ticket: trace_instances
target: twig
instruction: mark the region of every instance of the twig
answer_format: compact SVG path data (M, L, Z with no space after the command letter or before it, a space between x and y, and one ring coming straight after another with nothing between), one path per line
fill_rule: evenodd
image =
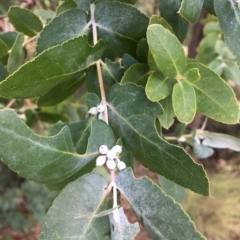
M5 108L9 108L15 103L16 99L12 99L6 106Z
M103 80L101 68L100 64L100 60L99 59L96 63L98 78L101 95L101 103L104 107L104 120L108 125L108 119L107 104L106 97ZM96 5L92 4L90 9L91 13L91 21L92 25L93 41L94 45L96 45L98 40L97 37L97 25L95 21L94 14L95 10L95 6Z
M202 125L201 130L204 130L206 126L208 119L207 117L206 117Z
M168 136L166 136L165 139L169 141L178 141L180 137ZM186 135L181 135L181 137L187 138L191 138L192 136L192 134L184 134Z
M26 40L27 41L23 41L25 42L21 45L24 47L31 42L35 40L39 37L40 34L38 32L38 34L31 38Z

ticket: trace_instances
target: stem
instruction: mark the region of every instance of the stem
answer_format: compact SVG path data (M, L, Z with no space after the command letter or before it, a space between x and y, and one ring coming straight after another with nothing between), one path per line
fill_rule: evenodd
M6 106L5 108L9 108L15 103L16 99L12 99Z
M33 37L29 39L28 39L25 41L24 42L22 45L24 47L29 43L33 41L38 38L40 34L38 34Z
M165 139L171 141L178 141L179 137L170 136L166 136ZM181 135L181 137L190 138L192 137L192 134L184 134L186 135Z
M204 130L206 126L208 119L207 117L206 117L201 128L201 130Z
M106 97L103 80L101 68L100 64L100 60L99 59L96 63L98 78L101 95L101 103L104 107L104 120L108 125L108 119L107 104ZM95 6L93 3L90 8L91 14L92 31L93 35L93 41L94 45L96 45L98 40L97 35L97 25L95 21L94 14L95 10Z

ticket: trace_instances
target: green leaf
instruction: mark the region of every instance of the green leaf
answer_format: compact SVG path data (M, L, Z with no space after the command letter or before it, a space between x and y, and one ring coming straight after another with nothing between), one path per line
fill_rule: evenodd
M166 194L170 196L177 202L181 204L183 201L185 197L186 193L186 189L169 180L164 177L160 175L158 175L158 180L160 184L161 187Z
M111 86L120 81L124 73L124 69L120 66L119 62L113 62L109 59L105 59L105 63L102 62L101 67L102 74L103 78L104 86L105 91L108 92L111 87ZM99 83L96 66L93 66L87 70L86 79L86 85L89 92L92 92L96 94L100 97L101 96L100 92Z
M38 54L51 47L55 46L64 42L68 40L88 33L89 29L87 25L87 15L83 10L79 9L71 9L52 19L52 21L47 25L46 26L40 34L40 36L38 39L37 44L36 51ZM71 23L71 27L70 28L68 24L65 23Z
M93 64L101 57L103 51L104 45L101 41L92 48L88 43L86 37L79 37L68 41L61 45L58 45L44 52L25 64L16 72L11 75L4 81L0 85L0 96L8 98L22 98L37 97L45 94L56 85L64 81L71 79L76 73L81 71ZM80 50L81 54L78 54Z
M75 1L77 5L85 11L87 12L89 10L90 6L90 4L94 2L94 0L74 0L74 3Z
M169 1L163 0L157 0L157 2L159 6L159 10L161 14L161 15L172 27L176 35L180 42L183 42L187 34L188 28L188 23L185 19L180 16L178 12L181 4L181 0L173 0Z
M125 52L133 56L136 56L136 51L137 45L140 40L145 37L147 27L148 23L148 18L144 15L136 8L130 5L123 3L111 1L105 1L96 3L95 16L95 20L97 24L98 28L98 36L104 40L106 44L107 50L110 55L114 57L122 57Z
M206 131L202 133L204 138L202 142L203 145L215 148L223 149L227 148L235 151L240 152L240 139L230 135L218 133L208 132Z
M6 56L8 53L8 47L4 42L4 41L0 39L0 57Z
M34 15L35 14L39 17L40 17L41 20L46 24L49 20L50 19L54 18L56 15L57 14L53 11L49 10L42 10L38 9L34 11Z
M171 197L166 196L164 192L155 184L151 180L146 177L136 179L130 169L127 169L120 172L117 176L116 182L118 188L128 201L138 219L148 233L152 239L165 240L195 240L206 239L197 232L193 223L183 210L179 204L174 201Z
M235 61L235 58L226 45L226 43L224 41L220 40L219 39L216 43L215 48L216 52L223 58L225 59L229 59Z
M238 63L239 66L240 64L240 11L235 1L233 0L214 0L214 6L223 34L224 32L224 37L228 46L232 53L236 56Z
M171 94L173 88L173 84L174 80L169 78L165 76L160 72L158 71L156 71L152 73L148 79L146 86L146 94L149 99L154 102L157 102L165 98Z
M87 174L68 185L59 195L55 200L52 207L49 210L45 219L45 222L42 229L42 233L40 237L41 240L60 239L69 239L76 240L80 239L84 240L94 240L101 239L106 240L110 239L110 233L108 216L100 217L96 217L97 214L109 208L109 201L107 198L107 193L105 189L109 183L99 174Z
M239 107L235 96L233 91L227 83L218 75L214 72L205 66L199 63L191 61L191 62L187 67L187 69L198 68L201 77L199 81L193 82L188 82L194 87L197 99L197 110L204 115L217 121L222 122L228 124L234 124L238 123L239 119Z
M207 158L213 155L214 151L213 149L203 145L202 144L195 141L193 143L193 148L194 154L197 158L202 159Z
M164 110L163 114L159 115L158 118L160 122L160 123L165 129L169 129L174 122L174 118L175 116L172 104L172 97L171 95L166 98L160 101L160 103L162 106Z
M5 65L0 64L0 81L4 80L6 78L7 72L6 74L6 70L4 66Z
M69 80L61 83L52 88L48 93L38 99L37 104L39 106L49 106L56 105L63 101L72 95L83 83L85 79L85 72L81 72Z
M150 69L148 65L143 63L138 63L131 65L124 74L121 80L121 84L128 83L126 82L131 82L135 83L139 85L145 86L148 78L151 73Z
M183 75L186 81L194 82L199 80L200 78L200 76L198 68L192 68L194 69L190 69L183 74L185 75Z
M161 138L160 137L155 127L155 118L163 112L160 104L152 102L148 100L142 87L131 83L128 83L123 85L116 84L111 88L107 98L108 102L109 116L110 125L117 137L121 137L125 146L136 158L140 162L151 171L156 172L177 183L196 192L206 195L208 195L208 182L204 171L202 167L194 162L191 158L183 149L168 143Z
M188 21L192 23L196 23L198 21L203 5L204 0L183 0L181 3L181 7L179 11L180 15Z
M203 5L206 10L210 13L214 15L216 15L214 8L214 0L204 0L204 5Z
M130 55L126 53L126 54L123 55L122 60L122 64L124 67L125 71L132 65L136 63L138 63L138 62L135 58Z
M137 58L138 62L143 63L147 63L148 61L148 55L149 47L148 49L147 39L143 38L144 39L141 39L137 46Z
M0 33L0 40L2 40L8 47L8 49L11 49L13 45L14 44L16 39L18 35L18 33L17 32L13 32L9 31L10 32L6 32Z
M113 215L112 214L108 217L110 217L111 231L111 240L134 240L137 234L140 230L139 225L137 222L133 224L130 224L123 210L123 208L119 208L119 210L117 210L119 215L119 218L120 222L118 223L113 219Z
M76 2L75 2L72 0L68 0L66 1L65 1L57 7L56 12L57 15L59 15L64 12L71 9L76 8L77 6Z
M31 37L36 35L37 33L41 31L43 27L41 22L39 18L32 12L27 9L18 7L17 6L13 6L9 9L8 14L8 16L10 21L13 25L17 31L21 32Z
M148 44L154 59L160 71L165 75L169 77L174 77L183 74L185 68L186 62L186 57L183 49L181 43L177 39L170 31L166 29L161 25L152 24L148 27L147 34Z
M237 84L240 85L240 77L239 79L240 74L240 70L236 62L234 61L230 61L226 63L226 65L223 70L223 78L227 80L231 80Z
M159 24L163 26L163 27L167 29L171 32L174 33L173 29L172 28L169 24L165 19L161 17L156 15L152 15L151 19L150 17L149 25L155 24Z
M197 109L196 102L196 95L193 87L186 82L185 81L181 81L174 85L172 96L172 100L174 112L179 121L185 123L190 123L193 119L196 113L196 107Z
M221 76L225 67L225 64L221 58L218 57L216 58L211 62L208 65L209 68Z
M68 127L64 127L59 134L52 137L41 137L33 133L17 115L13 110L0 110L0 120L1 124L0 131L0 156L5 164L7 164L12 170L17 172L21 176L40 183L49 184L56 183L70 177L76 173L91 161L99 155L98 149L100 145L105 144L105 142L113 141L114 138L110 127L100 120L95 120L92 124L91 134L89 138L87 149L85 154L79 155L76 151L72 142L72 138Z
M23 63L26 55L22 45L24 41L24 35L20 33L16 39L16 40L13 46L9 56L8 59L8 66L7 64L8 71L10 74L17 70Z

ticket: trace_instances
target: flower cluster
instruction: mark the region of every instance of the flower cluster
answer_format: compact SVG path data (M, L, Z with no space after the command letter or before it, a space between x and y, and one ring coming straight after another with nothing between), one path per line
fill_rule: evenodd
M89 109L88 113L92 115L100 114L98 116L98 119L103 120L104 118L104 106L101 104L96 107L93 107Z
M101 145L99 148L99 153L104 155L98 157L96 160L96 166L101 166L105 164L106 163L107 168L114 171L117 166L118 170L122 170L122 169L126 168L126 167L125 163L118 158L118 153L119 155L122 151L122 147L119 145L115 145L110 151L106 145Z

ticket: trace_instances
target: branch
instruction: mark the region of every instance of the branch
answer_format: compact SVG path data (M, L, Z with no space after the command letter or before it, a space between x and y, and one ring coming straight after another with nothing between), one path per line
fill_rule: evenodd
M107 104L106 97L103 80L101 68L100 63L101 60L98 60L96 63L98 78L101 95L101 103L104 107L104 120L108 125L108 119ZM92 4L90 9L91 13L91 21L92 25L93 41L94 45L96 45L98 41L97 34L97 25L95 21L94 14L95 10L95 6L96 5Z

